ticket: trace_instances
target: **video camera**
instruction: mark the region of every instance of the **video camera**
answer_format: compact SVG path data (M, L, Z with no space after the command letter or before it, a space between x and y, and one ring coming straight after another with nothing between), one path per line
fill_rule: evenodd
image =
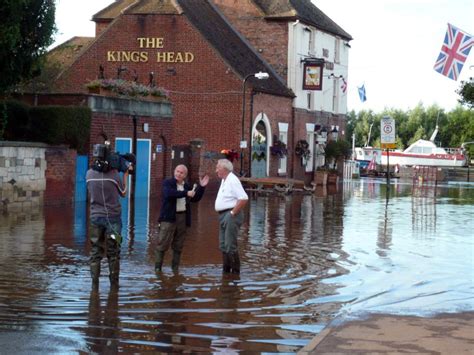
M92 168L97 171L102 172L107 172L112 169L116 169L120 172L125 172L128 170L131 175L133 172L133 170L129 170L131 164L136 165L136 160L135 155L131 153L121 154L117 152L111 152L110 148L110 144L107 140L104 144L95 144L93 147L93 156L95 159Z

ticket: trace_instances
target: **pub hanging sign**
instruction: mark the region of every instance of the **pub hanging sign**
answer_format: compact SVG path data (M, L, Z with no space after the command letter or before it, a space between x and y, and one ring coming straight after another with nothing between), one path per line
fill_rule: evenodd
M303 90L322 90L323 68L324 62L311 62L307 61L309 62L304 62L304 67L303 74L304 72L303 83Z

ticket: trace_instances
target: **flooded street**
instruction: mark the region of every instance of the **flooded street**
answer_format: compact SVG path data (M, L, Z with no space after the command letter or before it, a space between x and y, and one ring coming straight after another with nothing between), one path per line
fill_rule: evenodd
M4 353L90 353L143 352L152 351L168 353L226 352L294 353L305 345L327 325L359 317L369 312L426 316L444 312L474 311L474 185L415 186L394 182L389 191L382 180L362 180L338 186L338 191L318 191L314 194L272 195L251 195L239 241L242 268L240 276L223 276L221 255L218 249L217 216L213 209L215 192L208 192L200 203L193 206L193 224L186 241L179 274L174 275L170 269L171 251L166 256L163 275L157 276L154 271L154 252L157 234L158 199L123 207L124 224L120 282L120 290L110 290L106 260L103 260L99 292L92 292L88 263L87 212L85 203L65 208L45 208L34 213L0 216L0 341Z

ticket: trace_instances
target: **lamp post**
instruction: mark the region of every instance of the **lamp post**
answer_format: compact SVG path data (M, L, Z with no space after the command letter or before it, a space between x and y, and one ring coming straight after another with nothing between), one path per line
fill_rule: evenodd
M246 142L244 139L244 134L245 112L245 104L246 84L247 80L253 77L254 77L260 80L264 80L269 78L269 74L265 72L259 72L246 75L243 80L242 91L242 108L241 131L241 135L240 150L241 148L240 157L240 176L243 176L243 149L248 147L247 146Z

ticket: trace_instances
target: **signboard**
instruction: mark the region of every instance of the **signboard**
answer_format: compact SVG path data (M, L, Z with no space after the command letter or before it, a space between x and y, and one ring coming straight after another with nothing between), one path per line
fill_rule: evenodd
M322 90L323 68L323 63L313 63L307 62L309 63L304 63L304 71L303 86L303 90Z
M389 117L383 117L381 121L381 125L380 129L381 133L381 148L387 149L396 147L396 140L395 121L393 118Z

